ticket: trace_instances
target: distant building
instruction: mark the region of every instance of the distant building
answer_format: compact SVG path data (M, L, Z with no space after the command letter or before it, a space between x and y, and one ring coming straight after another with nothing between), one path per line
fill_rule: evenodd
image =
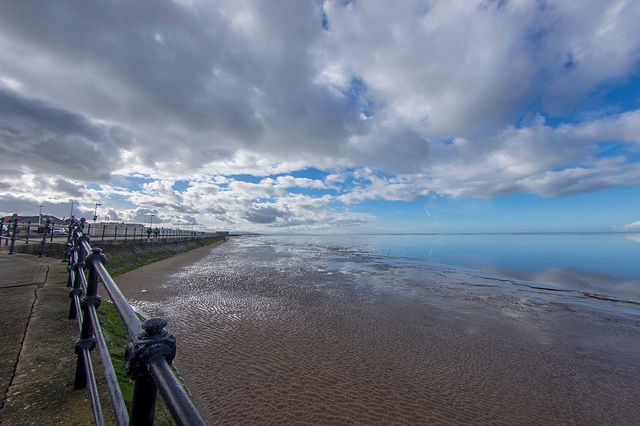
M53 224L57 226L62 225L69 225L69 219L63 220L51 215L44 215L43 213L41 220L41 224L45 224L48 218ZM38 215L33 216L18 216L19 222L17 222L21 225L34 224L38 224ZM13 223L13 214L8 216L4 216L4 224Z

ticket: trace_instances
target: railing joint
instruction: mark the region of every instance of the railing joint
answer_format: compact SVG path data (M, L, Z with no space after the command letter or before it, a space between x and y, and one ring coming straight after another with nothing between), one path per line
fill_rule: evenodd
M78 356L83 356L83 351L86 350L91 351L95 348L96 344L96 338L93 336L89 336L91 337L77 339L75 345L75 351Z
M84 309L82 310L87 309L92 305L95 309L99 308L99 307L101 303L101 299L99 295L87 295L87 296L83 298L81 302L81 307Z
M76 287L78 288L73 288L69 291L69 295L71 299L72 298L75 296L79 297L80 299L83 295L83 291L82 288Z
M140 377L141 368L146 371L149 364L163 358L171 365L176 353L176 341L174 336L164 328L168 322L162 318L151 318L142 323L142 328L144 331L140 333L129 343L125 352L125 369L128 375L133 379Z

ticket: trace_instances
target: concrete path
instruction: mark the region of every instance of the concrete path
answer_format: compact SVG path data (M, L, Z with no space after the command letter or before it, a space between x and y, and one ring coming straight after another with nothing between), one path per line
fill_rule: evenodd
M0 254L0 387L2 398L0 408L0 425L26 425L30 424L45 425L92 425L93 419L88 390L73 391L76 356L74 352L74 344L79 335L77 321L67 319L70 300L68 293L66 264L54 259L21 254L9 255L4 249ZM101 393L103 411L108 415L111 410L107 392L103 386ZM94 351L93 360L97 375L103 381L98 354ZM107 423L113 424L113 419L107 419Z

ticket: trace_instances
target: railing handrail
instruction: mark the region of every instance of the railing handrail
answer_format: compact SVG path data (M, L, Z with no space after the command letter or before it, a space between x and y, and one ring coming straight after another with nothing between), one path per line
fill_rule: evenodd
M112 301L131 338L133 338L143 331L141 327L141 322L137 315L126 299L113 279L108 272L103 264L100 263L96 265L96 270L103 283L104 287ZM82 240L80 243L86 254L87 253L92 253L92 249L88 241Z
M17 223L19 218L16 213L13 220L5 222L4 217L0 219L0 245L9 246L9 254L14 254L16 242L23 242L27 245L31 242L38 243L32 239L41 239L40 258L43 253L46 242L60 242L62 237L71 238L70 233L74 226L57 225L53 224L49 218L45 222L40 224L28 222ZM193 231L169 228L161 228L157 235L155 232L149 233L143 232L144 225L134 224L113 224L103 224L101 242L120 243L128 241L147 242L168 242L187 241L228 235L224 232L215 232ZM106 227L112 225L114 233L105 234ZM65 230L69 228L69 233L59 233L55 231L61 229ZM134 232L129 234L129 226ZM91 229L91 224L87 224L88 229ZM118 225L120 225L120 232L118 232ZM136 232L140 228L140 233ZM21 232L26 229L26 233ZM85 233L89 235L90 231Z
M105 258L100 249L91 247L89 238L83 231L85 221L70 223L65 257L69 262L69 284L73 287L71 291L72 303L70 310L70 318L78 318L82 337L75 346L79 357L76 373L76 383L89 387L96 425L104 423L89 354L94 345L98 346L103 365L113 407L118 425L128 425L130 421L135 424L152 421L155 411L155 394L159 391L178 425L202 425L206 424L188 395L186 389L170 367L170 363L175 355L175 338L164 329L166 321L160 318L153 318L142 323L103 264ZM130 416L127 412L101 329L96 310L101 301L97 293L98 277L101 280L128 332L131 339L126 352L126 371L135 380L133 405ZM85 264L90 269L88 282L84 272ZM82 292L87 295L81 301Z

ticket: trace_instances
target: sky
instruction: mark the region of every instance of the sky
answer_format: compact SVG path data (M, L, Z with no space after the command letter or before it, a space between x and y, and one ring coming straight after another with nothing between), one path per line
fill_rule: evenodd
M0 213L51 214L62 217L73 214L91 219L133 222L172 226L264 232L406 233L455 232L514 232L640 230L640 2L632 0L432 0L418 1L186 0L24 1L0 0Z

